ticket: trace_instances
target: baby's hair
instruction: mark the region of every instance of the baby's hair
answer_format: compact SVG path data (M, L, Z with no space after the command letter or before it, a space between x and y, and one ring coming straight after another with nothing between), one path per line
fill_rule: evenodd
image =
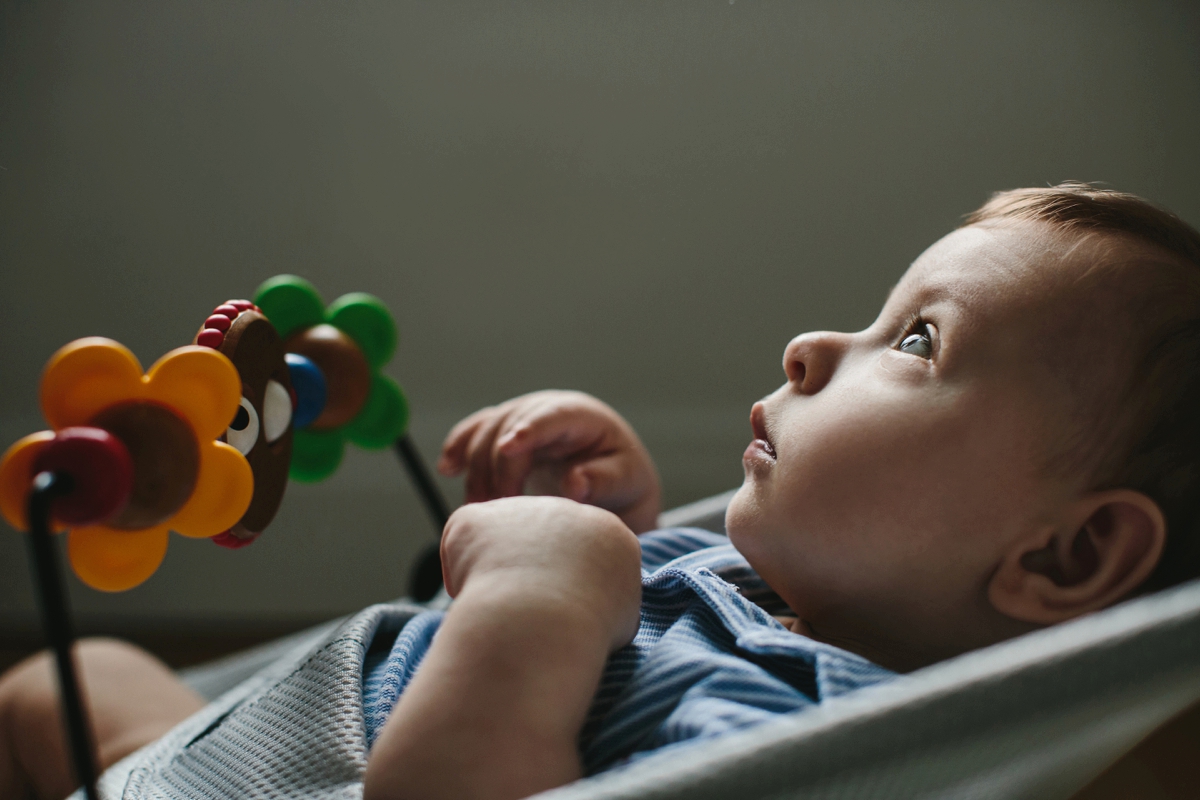
M1181 279L1171 284L1171 303L1161 302L1162 294L1131 299L1148 310L1146 322L1151 329L1139 346L1134 369L1121 396L1111 399L1126 412L1118 415L1119 434L1112 438L1093 425L1089 434L1097 440L1115 442L1089 466L1095 488L1128 488L1143 492L1158 504L1167 521L1167 541L1159 563L1137 592L1150 592L1200 576L1200 233L1173 214L1137 196L1078 182L1067 182L1052 187L1018 189L996 193L982 207L967 216L962 226L1006 220L1041 221L1072 234L1099 233L1133 238L1167 252Z

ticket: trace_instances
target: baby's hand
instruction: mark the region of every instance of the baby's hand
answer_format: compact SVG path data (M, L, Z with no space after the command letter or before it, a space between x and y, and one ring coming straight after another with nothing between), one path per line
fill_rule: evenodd
M440 543L446 592L456 599L465 592L488 596L487 606L494 608L511 600L523 607L533 604L554 614L573 618L576 624L604 631L610 652L631 641L640 619L640 547L629 529L613 513L560 498L548 497L517 497L464 506L451 515Z
M660 485L653 462L636 433L615 410L588 394L568 391L541 391L518 397L496 406L485 408L459 422L446 438L437 469L449 477L466 471L466 501L470 503L521 494L527 486L534 493L556 495L603 508L617 514L636 534L655 528L660 508Z

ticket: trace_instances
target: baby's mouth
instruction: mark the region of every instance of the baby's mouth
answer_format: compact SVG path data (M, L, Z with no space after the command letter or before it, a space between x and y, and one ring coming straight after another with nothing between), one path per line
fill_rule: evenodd
M762 402L757 402L752 408L750 420L755 440L754 444L758 445L767 455L773 459L777 456L774 447L769 437L765 421L765 410Z

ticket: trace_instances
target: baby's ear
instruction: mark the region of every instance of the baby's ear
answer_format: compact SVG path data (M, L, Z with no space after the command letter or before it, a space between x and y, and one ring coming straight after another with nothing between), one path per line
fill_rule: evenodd
M1109 606L1123 598L1146 579L1159 561L1165 541L1166 523L1159 506L1145 494L1124 488L1092 493L1079 500L1058 527L1046 529L1012 544L987 586L989 600L995 609L1013 619L1044 625L1052 624Z

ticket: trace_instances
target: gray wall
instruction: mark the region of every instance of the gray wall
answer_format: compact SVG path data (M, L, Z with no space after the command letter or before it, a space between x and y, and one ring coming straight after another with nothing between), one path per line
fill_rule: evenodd
M205 1L165 3L6 3L0 16L0 441L43 427L37 407L38 372L53 350L77 336L103 334L129 345L146 364L189 339L213 305L283 271L305 274L330 298L348 290L370 290L392 306L403 332L390 372L411 395L416 440L431 456L453 420L477 407L540 387L577 387L606 398L631 418L658 459L671 505L737 485L750 403L779 383L781 346L803 329L864 327L908 262L993 190L1068 179L1100 180L1151 197L1200 224L1200 16L1190 3L779 3L720 0L650 3L318 3ZM256 545L236 553L175 537L163 568L143 587L114 597L72 587L80 614L152 619L283 620L331 615L402 593L409 559L432 532L389 454L353 452L341 473L323 485L293 486L274 528ZM0 625L29 623L34 614L21 539L0 530Z

